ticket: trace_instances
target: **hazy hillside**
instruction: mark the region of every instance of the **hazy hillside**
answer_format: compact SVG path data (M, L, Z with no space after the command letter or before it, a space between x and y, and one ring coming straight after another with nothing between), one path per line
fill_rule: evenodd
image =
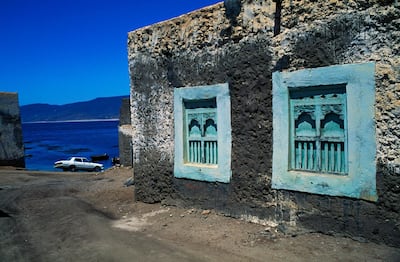
M62 105L36 104L21 106L21 114L22 122L47 121L81 120L92 119L108 119L119 118L119 113L122 101L123 98L127 98L130 96L118 96L114 97L97 98L93 100Z

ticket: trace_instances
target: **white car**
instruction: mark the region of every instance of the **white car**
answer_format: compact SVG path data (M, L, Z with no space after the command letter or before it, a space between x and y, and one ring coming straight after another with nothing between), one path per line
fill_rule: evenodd
M67 160L61 160L54 163L54 168L60 168L64 170L65 171L69 171L67 170L74 172L79 170L92 171L98 172L104 169L104 168L102 164L90 162L87 158L83 157L72 157Z

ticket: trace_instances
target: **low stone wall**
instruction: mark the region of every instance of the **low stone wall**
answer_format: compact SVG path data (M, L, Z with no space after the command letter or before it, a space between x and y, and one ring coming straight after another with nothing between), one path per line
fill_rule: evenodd
M273 1L247 1L241 1L241 13L233 20L226 17L223 3L218 4L157 24L131 32L128 36L128 55L131 80L131 120L135 131L132 139L137 200L147 202L160 202L205 208L214 208L226 214L260 222L274 221L286 226L295 226L323 232L348 234L400 246L400 196L400 176L395 167L400 161L399 96L400 92L400 47L399 26L400 8L392 1L282 1L281 19L276 18L276 7ZM376 94L377 180L378 199L376 203L361 200L271 189L272 166L272 71L294 70L332 65L365 62L376 62ZM205 182L173 178L174 143L173 104L173 87L208 85L228 82L231 97L232 147L232 178L229 184ZM278 22L280 27L280 34L274 35Z
M0 92L0 166L6 166L25 167L24 150L23 141L22 130L18 97L18 93L10 93Z
M119 129L118 133L119 137L119 152L120 164L124 166L132 166L132 141L133 129L131 124L130 113L130 99L128 98L122 100L121 109L120 108Z

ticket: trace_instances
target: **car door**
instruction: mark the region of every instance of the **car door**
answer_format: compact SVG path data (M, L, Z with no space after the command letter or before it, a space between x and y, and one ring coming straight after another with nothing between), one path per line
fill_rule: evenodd
M75 161L76 169L84 169L84 164L82 158L75 158Z
M91 164L88 159L84 158L82 158L82 169L88 170L91 169Z

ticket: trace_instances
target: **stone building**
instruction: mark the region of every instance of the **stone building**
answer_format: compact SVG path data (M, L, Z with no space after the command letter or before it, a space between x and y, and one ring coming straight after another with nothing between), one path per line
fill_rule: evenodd
M0 92L0 166L6 166L25 167L24 151L22 131L20 112L18 98L18 94L16 93Z
M132 147L137 200L213 209L228 215L262 223L274 222L294 230L299 228L328 233L347 234L393 245L400 245L400 96L400 8L396 1L334 0L297 1L247 0L234 0L219 3L170 20L136 30L128 34L128 55L131 89L131 122L133 129Z

